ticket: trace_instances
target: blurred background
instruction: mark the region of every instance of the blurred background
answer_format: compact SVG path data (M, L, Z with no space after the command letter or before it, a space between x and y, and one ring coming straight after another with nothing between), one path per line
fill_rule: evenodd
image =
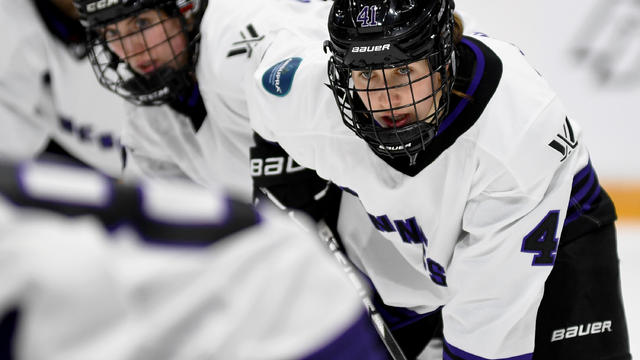
M629 323L633 358L640 358L640 244L640 117L638 108L640 104L640 0L542 0L530 2L507 0L456 0L456 8L464 17L468 28L517 45L525 54L529 61L546 79L557 92L568 110L568 115L582 126L593 164L603 185L615 202L618 214L619 254L621 261L623 294Z

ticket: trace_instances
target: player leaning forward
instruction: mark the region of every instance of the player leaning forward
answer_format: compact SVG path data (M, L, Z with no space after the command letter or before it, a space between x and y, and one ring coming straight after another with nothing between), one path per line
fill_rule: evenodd
M186 177L204 186L222 185L250 198L252 183L249 168L249 149L253 144L247 103L246 86L261 56L257 49L260 43L268 44L275 35L289 31L301 38L326 39L326 20L331 4L320 0L305 2L294 0L245 0L240 3L218 0L142 0L97 2L93 0L74 0L89 32L89 54L99 81L109 89L138 106L130 105L122 142L129 155L128 168L138 169L147 177Z
M250 134L235 137L234 127L243 126L242 121L216 122L206 111L195 74L200 42L199 24L207 6L207 1L150 0L96 2L91 0L74 1L88 34L86 46L98 81L108 89L128 101L127 120L124 124L122 142L128 155L124 175L128 178L134 175L156 178L187 178L206 187L224 185L240 193L248 193L251 184L246 167L237 165L247 163ZM219 115L228 115L222 110L218 110Z
M250 104L254 129L268 140L278 142L295 160L354 194L367 211L376 231L342 235L349 255L370 278L386 304L410 309L417 321L442 308L445 359L630 359L627 330L622 303L614 221L616 217L613 204L598 182L578 125L572 120L553 91L513 45L485 37L461 36L461 24L453 17L453 0L336 0L329 18L330 41L325 44L329 55L316 48L295 48L295 41L271 43L256 74Z

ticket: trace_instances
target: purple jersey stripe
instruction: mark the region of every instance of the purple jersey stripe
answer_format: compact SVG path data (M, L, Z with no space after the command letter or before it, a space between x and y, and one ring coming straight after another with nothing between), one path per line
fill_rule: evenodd
M585 176L591 172L593 172L593 170L590 160L587 165L574 176L573 182L573 186L576 186Z
M587 182L581 187L579 191L574 194L571 198L571 202L574 203L579 203L592 188L593 187L595 182L597 182L596 178L595 173L591 167L590 166L591 171L589 173L589 177Z
M574 176L572 192L564 224L566 225L578 219L584 212L592 209L598 200L602 190L600 186L595 172L589 160L589 163Z
M476 75L473 79L469 87L465 93L470 96L473 96L479 85L484 74L485 60L483 53L477 46L467 39L463 38L461 42L471 48L476 56L476 67L474 71ZM442 133L460 114L462 112L469 102L469 98L463 98L456 107L442 122L438 129L438 134Z
M598 186L591 197L586 201L583 205L584 210L587 211L591 209L594 202L600 194L602 189L600 186Z
M533 357L533 353L530 353L507 358L493 359L486 358L474 355L458 348L452 345L445 340L444 343L444 354L443 359L460 360L531 360Z
M359 197L357 193L349 188L340 186L341 189L346 192L356 197Z
M379 360L388 359L386 349L376 333L370 320L367 314L363 312L356 322L343 333L338 336L330 343L306 357L302 360L343 360L352 359Z

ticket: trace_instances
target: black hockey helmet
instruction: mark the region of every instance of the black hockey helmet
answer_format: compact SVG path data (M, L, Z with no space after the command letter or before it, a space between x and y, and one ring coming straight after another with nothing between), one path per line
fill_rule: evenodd
M207 0L73 0L83 25L87 30L89 57L98 81L109 90L138 105L154 105L166 103L191 88L194 82L200 34L199 27L202 16L207 5ZM164 34L161 42L151 44L145 34L155 27ZM125 49L125 43L136 36L140 45L134 50L121 51L120 56L114 48ZM133 29L123 34L114 25L126 19L131 19ZM133 60L146 55L147 63L145 71L136 70ZM171 54L160 60L152 59L152 52L162 47ZM152 10L156 20L152 22L139 20ZM167 24L178 19L179 29L175 31L170 31ZM183 37L185 46L178 48L174 45L177 37Z
M331 41L325 42L325 46L331 53L328 69L329 80L344 122L348 127L367 142L374 152L388 157L408 156L412 165L417 155L436 135L439 124L448 111L449 97L453 80L454 45L453 41L454 21L454 0L335 0L329 16L328 27ZM402 69L419 60L426 60L428 67L428 75L413 79L408 73L406 81L400 84L389 84L383 74L384 85L376 88L367 83L366 88L356 88L352 76L353 69L370 75L377 70ZM391 105L390 90L406 87L411 91L412 102L395 107ZM389 100L386 108L369 110L365 103L371 104L370 94L382 91ZM394 113L411 111L417 121L396 128L396 117ZM427 97L416 98L414 91L418 81L430 81L432 90ZM393 125L385 128L378 124L374 117L377 113L389 113ZM418 116L418 104L430 99L434 104L428 116Z

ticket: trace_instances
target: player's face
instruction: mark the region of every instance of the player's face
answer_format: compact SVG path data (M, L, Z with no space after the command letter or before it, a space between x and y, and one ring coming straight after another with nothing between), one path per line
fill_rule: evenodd
M421 60L402 67L370 71L352 71L352 76L357 93L368 110L372 111L375 119L382 127L401 127L426 118L434 113L434 105L433 90L434 84L438 84L440 80L440 73L431 75L426 60Z
M179 68L185 65L187 61L186 49L188 42L179 19L174 17L168 17L162 11L148 10L137 15L107 26L103 30L103 36L109 47L116 55L128 63L131 68L136 72L144 75L152 72L161 67L168 66L174 68Z

